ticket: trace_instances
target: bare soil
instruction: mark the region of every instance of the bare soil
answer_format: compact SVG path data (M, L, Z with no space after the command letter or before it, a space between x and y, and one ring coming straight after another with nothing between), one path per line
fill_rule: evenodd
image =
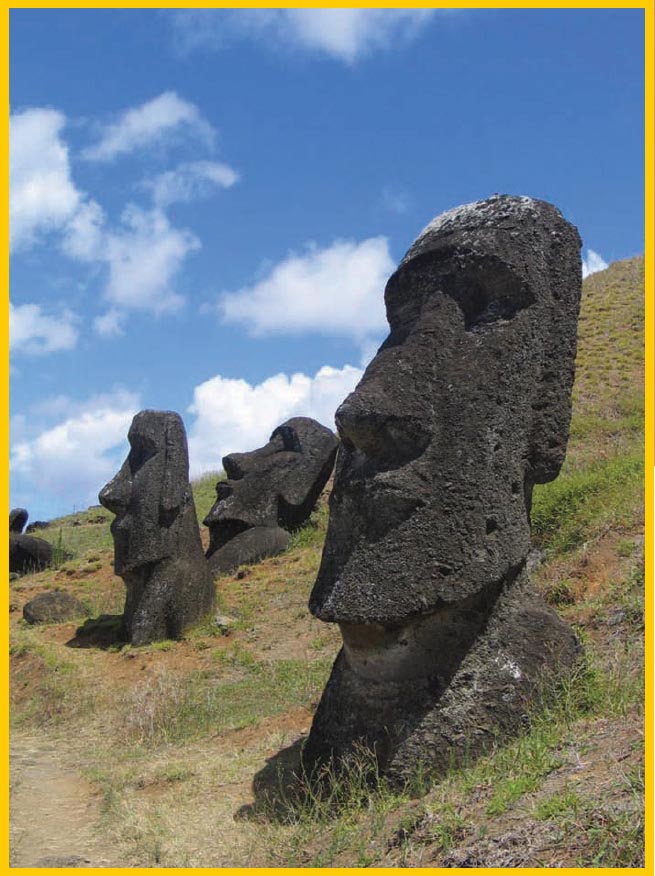
M42 738L15 730L10 737L11 785L10 800L11 822L11 846L10 867L50 867L68 866L113 867L121 865L115 858L116 849L103 838L99 828L101 817L101 803L98 793L90 783L82 778L70 759L69 751Z

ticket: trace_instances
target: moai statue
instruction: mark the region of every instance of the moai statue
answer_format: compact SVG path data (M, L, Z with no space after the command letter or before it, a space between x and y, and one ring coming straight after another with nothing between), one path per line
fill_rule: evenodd
M22 508L15 508L10 511L9 516L9 532L19 534L23 532L29 516L28 511Z
M22 533L29 517L27 509L16 508L9 512L9 572L17 575L28 574L43 570L51 564L53 553L51 544L45 540Z
M435 772L519 728L536 686L547 673L565 672L576 660L579 648L573 633L531 589L525 565L530 545L530 510L533 485L553 480L561 469L568 438L581 280L580 237L554 206L528 197L497 196L449 211L432 221L413 244L386 286L385 297L390 332L357 387L338 408L336 419L341 441L330 505L329 526L320 568L310 600L310 611L321 620L340 624L343 645L320 703L304 753L305 767L312 771L327 761L338 761L361 745L375 751L380 771L392 780L405 781L419 765Z
M132 644L139 645L167 638L179 638L186 628L206 615L214 605L215 591L202 549L194 502L189 482L187 441L181 418L175 412L145 410L134 416L128 435L130 452L121 469L99 494L101 504L116 515L111 527L115 552L114 571L123 578L127 589L123 623L123 637Z
M28 574L43 570L52 564L53 557L52 545L46 540L29 535L10 531L9 538L9 573Z
M229 454L221 460L228 480L217 483L217 500L203 522L210 529L210 543L207 554L210 567L215 574L232 571L243 563L250 563L283 551L288 545L289 533L302 525L309 517L322 490L329 478L333 468L338 442L334 434L315 420L298 416L275 428L266 446L250 452Z

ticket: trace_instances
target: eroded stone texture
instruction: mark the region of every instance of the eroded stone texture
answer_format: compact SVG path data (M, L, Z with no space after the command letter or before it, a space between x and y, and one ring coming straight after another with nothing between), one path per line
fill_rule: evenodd
M52 560L52 547L50 543L43 539L26 534L10 533L9 540L9 571L21 574L28 574L45 569L49 566Z
M268 443L263 447L248 453L232 453L223 458L223 466L228 479L217 484L217 500L204 521L210 531L210 543L207 556L212 572L219 573L231 571L243 563L253 562L284 550L288 543L288 532L296 529L307 520L333 469L338 441L330 430L310 418L298 417L287 421L274 430Z
M29 515L27 510L22 508L15 508L10 511L9 516L9 532L22 533L28 519Z
M530 542L529 512L533 485L555 479L563 462L568 436L581 280L580 240L577 232L552 205L525 197L498 196L439 215L418 237L387 284L385 295L390 332L355 391L339 407L336 418L341 440L330 507L330 522L320 570L309 602L313 615L340 625L344 643L316 715L304 756L309 767L349 752L359 741L375 749L383 773L406 778L421 760L439 770L457 753L481 748L498 733L518 728L527 702L541 674L572 662L578 650L574 635L531 590L525 568Z
M178 638L188 626L205 616L213 607L215 592L202 548L193 497L189 483L187 442L182 419L175 412L146 410L135 415L128 433L130 452L119 472L99 493L99 502L116 515L111 527L115 552L114 571L123 578L127 589L123 626L124 638L134 644L139 645L165 638Z

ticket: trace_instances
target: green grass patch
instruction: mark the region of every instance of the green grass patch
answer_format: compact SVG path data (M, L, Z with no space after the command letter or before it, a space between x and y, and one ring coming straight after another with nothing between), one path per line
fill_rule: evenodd
M643 485L643 451L641 447L629 454L602 459L579 469L565 467L556 481L535 487L531 515L533 538L539 545L555 554L565 554L587 541L603 527L619 528L634 524L635 510L641 506Z
M299 529L291 535L288 551L310 548L322 549L326 534L329 515L329 511L327 503L321 503L315 508L307 522Z
M216 483L226 479L225 473L221 470L204 473L204 475L191 483L194 501L199 524L201 524L205 517L216 501Z
M614 868L625 867L644 867L644 816L642 810L615 812L608 810L594 809L589 812L582 828L588 841L591 852L591 859L587 854L579 860L578 866Z
M360 747L337 769L328 765L310 779L305 775L289 777L279 773L277 787L271 788L267 797L260 801L259 811L271 861L280 866L326 867L336 866L340 855L348 853L349 866L368 867L379 861L374 849L388 830L386 816L408 802L406 791L392 788L379 774L373 753ZM410 824L407 830L402 828L398 832L399 841L414 828ZM278 825L283 825L286 830L280 831Z
M85 686L83 676L74 663L60 654L58 648L38 639L40 634L30 628L20 631L10 649L14 670L12 676L12 694L25 685L29 686L29 699L21 704L20 710L12 709L12 720L19 725L42 728L64 724L72 718L83 719L95 709L94 693ZM36 681L30 669L35 659L42 664L43 670ZM27 658L33 658L27 661L28 671L27 679L24 683L20 663Z
M555 820L568 819L576 816L583 809L584 804L578 794L573 790L566 788L563 791L559 791L538 803L533 810L533 816L538 820Z
M106 512L104 522L94 523L86 522L94 516L88 512L83 512L53 521L48 527L34 532L36 536L50 542L53 546L53 558L52 565L56 568L68 560L81 558L90 553L94 554L113 549L113 541L110 530L110 523L114 516Z
M307 663L300 660L285 660L272 663L259 662L240 649L238 656L232 655L243 676L237 680L223 680L213 671L197 671L182 677L172 672L160 671L156 677L137 685L125 694L120 708L123 731L133 742L144 745L181 742L210 732L216 734L250 725L265 717L281 713L298 706L307 706L318 697L329 675L332 660L317 660Z

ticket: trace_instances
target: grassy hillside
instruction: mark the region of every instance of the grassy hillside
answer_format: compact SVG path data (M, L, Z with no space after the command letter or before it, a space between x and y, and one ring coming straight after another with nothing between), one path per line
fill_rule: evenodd
M622 261L584 281L570 447L560 479L535 490L533 517L534 539L542 560L533 577L546 598L579 631L587 656L576 677L560 689L556 706L536 710L523 736L430 786L419 776L406 793L367 789L358 769L331 788L331 798L295 797L285 789L340 642L338 632L312 618L305 607L319 562L327 517L324 495L309 525L295 536L287 553L217 580L219 607L231 619L227 629L208 621L182 640L133 649L115 641L115 619L121 610L125 587L113 574L109 514L97 508L52 522L41 534L74 556L56 568L11 583L12 723L17 747L37 737L86 783L97 842L92 853L117 866L188 866L642 867L643 720L643 259ZM56 586L72 592L86 604L90 620L31 628L21 620L21 605L35 594ZM200 520L213 502L215 475L194 485ZM20 807L14 809L14 865L30 863L21 842Z

